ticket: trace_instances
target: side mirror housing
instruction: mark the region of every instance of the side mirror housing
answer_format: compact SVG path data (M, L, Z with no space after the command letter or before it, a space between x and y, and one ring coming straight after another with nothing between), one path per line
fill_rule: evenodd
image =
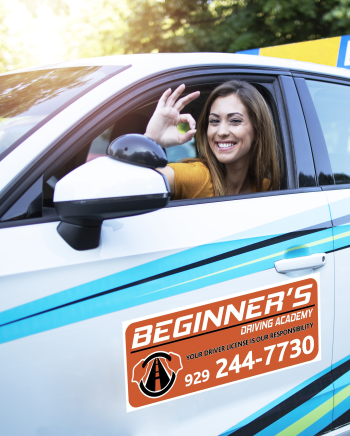
M135 134L127 134L129 135L124 135L117 138L110 143L107 149L107 155L112 158L125 162L140 166L151 168L158 168L165 167L167 163L167 157L163 149L154 141L143 135Z
M114 156L112 157L100 157L77 168L57 182L54 194L54 204L61 221L57 229L62 238L73 248L77 250L87 250L99 247L102 220L148 213L163 208L168 204L170 197L170 190L166 179L162 174L146 165L135 163L131 164L126 162L123 155L123 162ZM164 155L163 166L167 163L165 154L159 145L152 141L160 156ZM142 136L142 145L144 146L143 135L124 135L128 136ZM135 160L135 152L130 154ZM156 156L155 162L159 161L159 156ZM137 142L134 137L134 149ZM125 141L121 144L125 149ZM114 150L118 149L115 144ZM148 165L152 164L151 160Z

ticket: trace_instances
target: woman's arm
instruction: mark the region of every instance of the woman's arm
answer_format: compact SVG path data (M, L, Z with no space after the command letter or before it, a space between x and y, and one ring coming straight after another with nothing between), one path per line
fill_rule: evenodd
M172 199L175 195L175 173L172 167L168 166L167 166L163 168L157 168L156 170L166 176L166 177L168 181L171 193L171 197Z
M149 122L146 129L145 136L149 137L165 148L182 144L191 140L196 132L196 123L193 117L189 114L180 114L180 111L189 103L199 97L200 93L199 91L190 94L178 100L178 99L185 89L185 85L182 84L172 93L170 88L163 93ZM166 176L170 187L172 198L175 194L175 175L174 171L169 165L164 168L157 168L157 170ZM177 126L181 123L188 123L190 130L183 134L178 131Z

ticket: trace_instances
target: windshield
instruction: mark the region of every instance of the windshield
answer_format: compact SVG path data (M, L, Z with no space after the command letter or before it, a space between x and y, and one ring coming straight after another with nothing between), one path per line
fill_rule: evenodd
M88 67L73 67L31 71L11 74L0 76L0 160L16 147L20 143L65 107L93 87L124 69L124 66L92 66Z

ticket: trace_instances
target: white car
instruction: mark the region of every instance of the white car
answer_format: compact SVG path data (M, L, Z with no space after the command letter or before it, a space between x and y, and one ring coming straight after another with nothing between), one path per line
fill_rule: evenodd
M195 53L183 54L118 56L71 62L0 75L0 434L4 436L65 435L283 435L350 434L350 275L350 70L249 55ZM250 82L261 92L272 112L283 151L284 177L278 191L170 202L167 182L154 168L196 154L194 141L170 150L167 157L158 145L141 136L122 136L129 133L142 134L163 90L186 83L186 92L201 90L201 97L187 106L196 120L212 88L234 77Z

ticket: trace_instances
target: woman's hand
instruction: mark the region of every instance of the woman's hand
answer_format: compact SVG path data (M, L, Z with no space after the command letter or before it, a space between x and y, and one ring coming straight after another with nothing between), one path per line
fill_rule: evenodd
M157 105L156 109L147 126L145 134L148 137L152 139L165 148L182 144L191 140L196 132L196 124L194 118L189 114L180 114L180 111L190 102L199 97L200 93L199 91L190 94L178 100L177 100L185 89L185 85L181 84L173 93L170 88L164 92ZM187 123L191 129L184 134L181 134L176 127L181 123Z

